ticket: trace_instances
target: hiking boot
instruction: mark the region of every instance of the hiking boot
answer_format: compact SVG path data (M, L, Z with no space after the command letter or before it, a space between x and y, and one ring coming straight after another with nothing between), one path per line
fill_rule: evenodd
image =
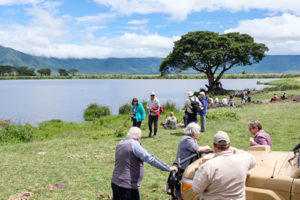
M149 137L153 136L152 135L151 131L149 134Z

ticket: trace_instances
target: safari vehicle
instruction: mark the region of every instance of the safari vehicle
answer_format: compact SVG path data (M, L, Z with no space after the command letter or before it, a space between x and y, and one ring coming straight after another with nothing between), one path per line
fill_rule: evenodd
M256 165L248 173L246 183L246 200L300 200L300 143L290 152L279 152L275 151L271 152L269 146L259 146L251 147L249 152L256 157ZM192 162L191 163L185 170L183 174L179 174L171 171L167 184L167 192L170 196L170 199L177 199L175 189L176 187L181 190L181 195L184 200L199 200L201 195L193 193L192 186L192 181L196 171L197 171L199 166L214 156L214 154L210 152L206 152L203 154L195 154L181 161L182 162ZM195 157L199 159L193 162L192 161Z

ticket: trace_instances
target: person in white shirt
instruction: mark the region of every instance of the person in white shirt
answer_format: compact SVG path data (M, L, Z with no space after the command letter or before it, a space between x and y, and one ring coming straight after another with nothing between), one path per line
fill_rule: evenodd
M219 131L214 135L213 144L213 148L215 154L213 158L207 161L199 167L194 177L192 184L192 190L196 193L201 195L200 199L211 200L222 199L241 200L245 200L245 184L248 170L254 167L256 163L254 156L244 151L236 149L237 148L230 147L230 141L229 137L226 132Z
M226 96L224 96L222 100L222 104L225 105L229 104L228 103Z

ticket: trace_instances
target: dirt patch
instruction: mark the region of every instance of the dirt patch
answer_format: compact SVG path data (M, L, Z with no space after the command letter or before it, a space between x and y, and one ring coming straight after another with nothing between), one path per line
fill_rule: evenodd
M97 198L102 200L106 199L107 200L112 200L112 196L111 198L110 195L106 195L100 194L96 196L98 197Z
M103 159L104 157L105 156L98 155L94 155L94 158L97 159Z
M86 159L90 158L89 157L89 156L85 154L83 155L76 154L72 154L67 157L71 159L73 158Z
M300 82L300 78L297 79L295 80Z
M300 102L300 95L292 95L287 97L289 98L287 99L290 99L295 102Z
M98 155L96 154L90 157L89 155L85 154L82 155L78 154L72 154L68 155L68 158L73 159L73 158L84 159L86 159L93 158L99 160L100 160L106 157L108 155L104 154L106 155Z
M47 189L50 190L63 189L67 188L68 185L63 183L57 183L49 185L48 184Z
M299 103L300 101L300 95L290 95L289 97L288 95L286 99L277 99L279 100L275 102L285 103L288 104L294 102ZM270 100L266 100L266 103L271 103ZM275 103L274 101L273 103Z
M24 192L10 196L8 199L9 200L27 200L34 196L35 195L31 192L25 191Z

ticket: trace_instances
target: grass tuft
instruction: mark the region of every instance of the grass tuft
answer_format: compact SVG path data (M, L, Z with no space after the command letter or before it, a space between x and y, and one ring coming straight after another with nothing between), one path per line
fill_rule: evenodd
M84 114L84 119L87 121L92 121L101 117L110 115L110 108L107 106L97 105L96 103L92 103L94 104L91 104L85 109Z

